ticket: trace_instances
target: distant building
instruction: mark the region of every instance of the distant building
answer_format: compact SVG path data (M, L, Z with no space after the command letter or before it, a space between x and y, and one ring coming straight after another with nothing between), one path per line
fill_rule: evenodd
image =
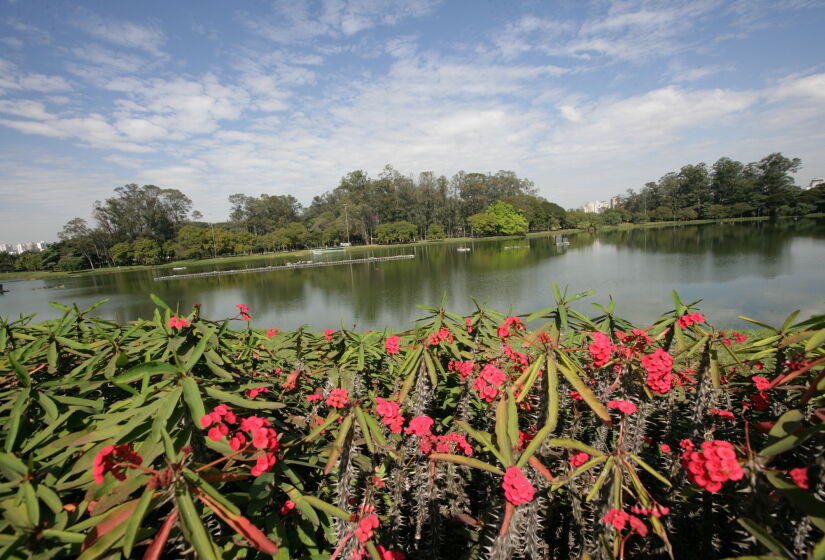
M825 178L815 178L810 181L810 182L806 190L809 190L817 187L821 185L825 184Z
M591 213L601 213L605 211L614 207L614 202L616 199L615 197L608 201L597 201L585 203L581 208L584 212Z
M49 244L44 241L38 241L35 245L36 250L41 251L45 250L49 245Z

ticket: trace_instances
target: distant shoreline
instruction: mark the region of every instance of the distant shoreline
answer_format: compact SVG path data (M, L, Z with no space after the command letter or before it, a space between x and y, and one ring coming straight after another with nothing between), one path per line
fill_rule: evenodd
M250 262L269 259L273 257L306 257L311 255L310 248L296 251L274 252L213 258L172 261L159 265L136 265L90 269L77 272L55 271L16 272L0 273L0 281L10 282L51 278L63 278L118 273L145 270L168 269L185 266L197 266L211 263L220 264L245 261ZM646 228L650 229L691 225L703 225L717 223L731 223L769 221L770 217L745 217L743 218L727 218L720 220L707 219L697 220L650 222L639 224L628 223L616 225L603 225L598 227L598 231L620 231ZM462 237L428 241L424 240L410 243L359 245L348 248L347 251L353 254L366 250L387 247L409 247L429 245L462 243L489 240L523 239L525 236ZM583 233L583 229L572 228L528 233L526 237L532 238ZM825 217L823 213L806 215L804 218L818 218ZM795 219L795 217L784 216L777 218L782 220Z

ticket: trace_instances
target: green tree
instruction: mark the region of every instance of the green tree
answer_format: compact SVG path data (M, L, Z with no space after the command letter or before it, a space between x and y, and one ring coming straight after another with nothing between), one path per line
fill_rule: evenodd
M135 261L143 265L151 265L158 264L160 261L161 249L157 242L153 239L139 239L133 243L133 252Z
M132 264L134 257L134 250L132 244L128 242L120 242L110 248L110 252L116 265L128 265Z
M188 225L181 228L178 233L176 238L177 242L175 251L178 256L185 259L196 258L202 258L213 255L213 249L211 231L205 228L192 225Z
M528 221L508 203L499 200L486 209L485 213L493 217L496 221L496 234L507 235L525 234L528 230Z
M711 205L705 209L705 216L709 219L723 219L729 216L729 207L722 205Z
M475 214L467 218L467 222L474 234L482 236L489 236L496 235L498 232L497 221L495 217L486 213L481 213Z
M40 254L34 251L26 251L17 256L15 265L17 270L22 271L36 271L42 269L42 260Z
M443 227L439 224L432 224L428 227L426 235L427 239L431 239L438 240L445 238L445 233Z

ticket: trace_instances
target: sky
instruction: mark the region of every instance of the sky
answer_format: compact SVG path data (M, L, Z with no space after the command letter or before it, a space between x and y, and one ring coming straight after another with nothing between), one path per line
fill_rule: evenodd
M94 201L114 196L115 188L132 182L182 190L210 222L228 218L230 193L292 195L307 206L314 196L335 188L344 174L361 168L376 177L388 163L403 174L512 171L533 181L542 196L568 209L635 189L685 165L729 157L748 163L774 152L803 160L795 178L800 187L825 174L825 2L812 0L554 1L327 0L300 2L189 0L154 2L0 0L0 242L54 240L65 222L78 216L89 220Z

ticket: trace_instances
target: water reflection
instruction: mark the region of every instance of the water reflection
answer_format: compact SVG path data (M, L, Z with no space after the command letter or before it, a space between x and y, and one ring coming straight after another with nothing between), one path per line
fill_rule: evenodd
M825 222L804 220L611 231L570 236L566 245L552 237L466 243L469 253L455 250L463 244L358 249L336 254L312 256L313 261L416 253L416 259L157 282L152 278L173 273L167 269L38 281L5 283L9 292L0 297L0 314L6 317L34 311L44 318L59 315L47 301L74 302L85 307L104 297L111 301L99 310L103 316L120 321L151 316L153 306L147 294L151 292L186 311L195 303L203 304L204 313L213 318L233 316L237 302L251 307L256 326L290 329L306 323L317 329L357 324L358 328L408 327L425 313L416 304L435 305L447 291L449 309L464 314L474 310L471 295L501 311L526 312L552 305L551 280L576 290L595 289L597 294L579 307L591 311L588 301L605 302L611 294L618 302L618 312L637 322L652 321L658 313L671 307L670 290L677 289L685 299L704 299L703 308L712 320L725 324L735 323L737 314L753 315L767 321L778 321L794 307L821 313L825 308L821 285L825 279L820 263L825 257ZM276 265L300 259L271 256L242 263L191 265L185 272Z

